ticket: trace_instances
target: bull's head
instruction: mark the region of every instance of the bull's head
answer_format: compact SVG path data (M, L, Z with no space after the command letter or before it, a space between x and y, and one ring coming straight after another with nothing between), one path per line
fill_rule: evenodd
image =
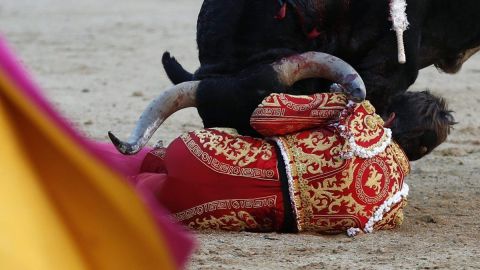
M286 88L301 80L311 78L323 78L335 82L335 91L339 90L343 91L353 100L358 102L364 100L366 96L366 89L363 81L356 71L348 64L342 60L336 57L327 54L315 52L310 52L299 55L296 55L286 58L267 66L275 71L276 78L270 78L276 80ZM128 155L132 155L140 151L146 144L161 124L173 113L184 108L196 106L196 92L201 81L192 81L176 85L168 89L153 101L149 105L143 113L137 123L136 127L129 138L128 142L124 142L120 140L109 131L109 137L118 150L122 153Z

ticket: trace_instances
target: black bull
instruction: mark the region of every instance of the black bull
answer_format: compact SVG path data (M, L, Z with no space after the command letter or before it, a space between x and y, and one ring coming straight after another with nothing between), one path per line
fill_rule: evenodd
M289 89L270 89L263 87L261 74L257 74L258 84L232 82L231 78L238 75L245 68L272 62L282 57L307 51L321 51L337 56L347 61L360 73L367 87L368 98L380 114L384 113L392 96L406 91L415 81L420 69L433 65L448 73L458 72L464 62L477 51L480 44L480 0L407 0L407 11L410 27L405 33L406 64L398 64L396 36L389 19L389 0L288 0L285 15L282 19L279 0L205 0L198 19L197 40L201 65L195 74L187 73L169 54L164 55L164 66L171 80L176 83L188 80L202 80L197 95L197 107L206 127L217 126L228 126L237 128L248 135L251 131L247 123L251 113L262 99L271 92L281 91L296 94L309 94L320 89L326 89L319 80L301 82Z

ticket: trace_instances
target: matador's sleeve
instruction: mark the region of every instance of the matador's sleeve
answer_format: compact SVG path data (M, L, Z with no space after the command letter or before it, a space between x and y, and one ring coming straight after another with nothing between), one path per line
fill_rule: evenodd
M275 94L270 95L264 99L251 116L250 123L255 130L264 136L277 136L284 135L308 129L324 126L338 120L339 115L345 108L348 102L346 96L340 93L320 93L307 96L303 96L283 94Z

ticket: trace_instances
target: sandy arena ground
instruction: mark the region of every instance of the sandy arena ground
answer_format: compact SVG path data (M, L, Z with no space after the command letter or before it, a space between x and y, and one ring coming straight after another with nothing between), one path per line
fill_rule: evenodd
M161 68L161 53L169 49L189 70L194 70L198 65L195 37L196 18L201 4L201 0L80 0L1 0L0 5L0 30L6 35L36 79L44 88L48 97L79 129L92 138L106 140L106 132L111 129L121 136L126 137L143 108L170 83ZM200 247L192 259L189 269L389 269L393 268L436 269L449 269L480 268L480 160L480 55L468 61L460 74L453 76L442 74L431 68L422 72L413 90L429 89L447 98L459 122L449 140L431 155L413 164L413 173L407 178L411 188L405 223L400 229L376 233L356 239L350 239L345 236L297 235L208 232L197 232ZM166 122L155 138L169 141L184 131L202 127L195 110L191 109L177 114Z

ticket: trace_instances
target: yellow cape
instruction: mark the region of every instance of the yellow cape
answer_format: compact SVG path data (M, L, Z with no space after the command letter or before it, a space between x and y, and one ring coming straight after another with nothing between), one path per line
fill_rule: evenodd
M46 269L50 270L97 269L174 269L178 267L161 230L149 211L129 185L114 171L93 154L85 149L80 142L65 131L60 124L38 105L14 74L19 72L19 68L12 73L12 57L0 39L0 269Z

